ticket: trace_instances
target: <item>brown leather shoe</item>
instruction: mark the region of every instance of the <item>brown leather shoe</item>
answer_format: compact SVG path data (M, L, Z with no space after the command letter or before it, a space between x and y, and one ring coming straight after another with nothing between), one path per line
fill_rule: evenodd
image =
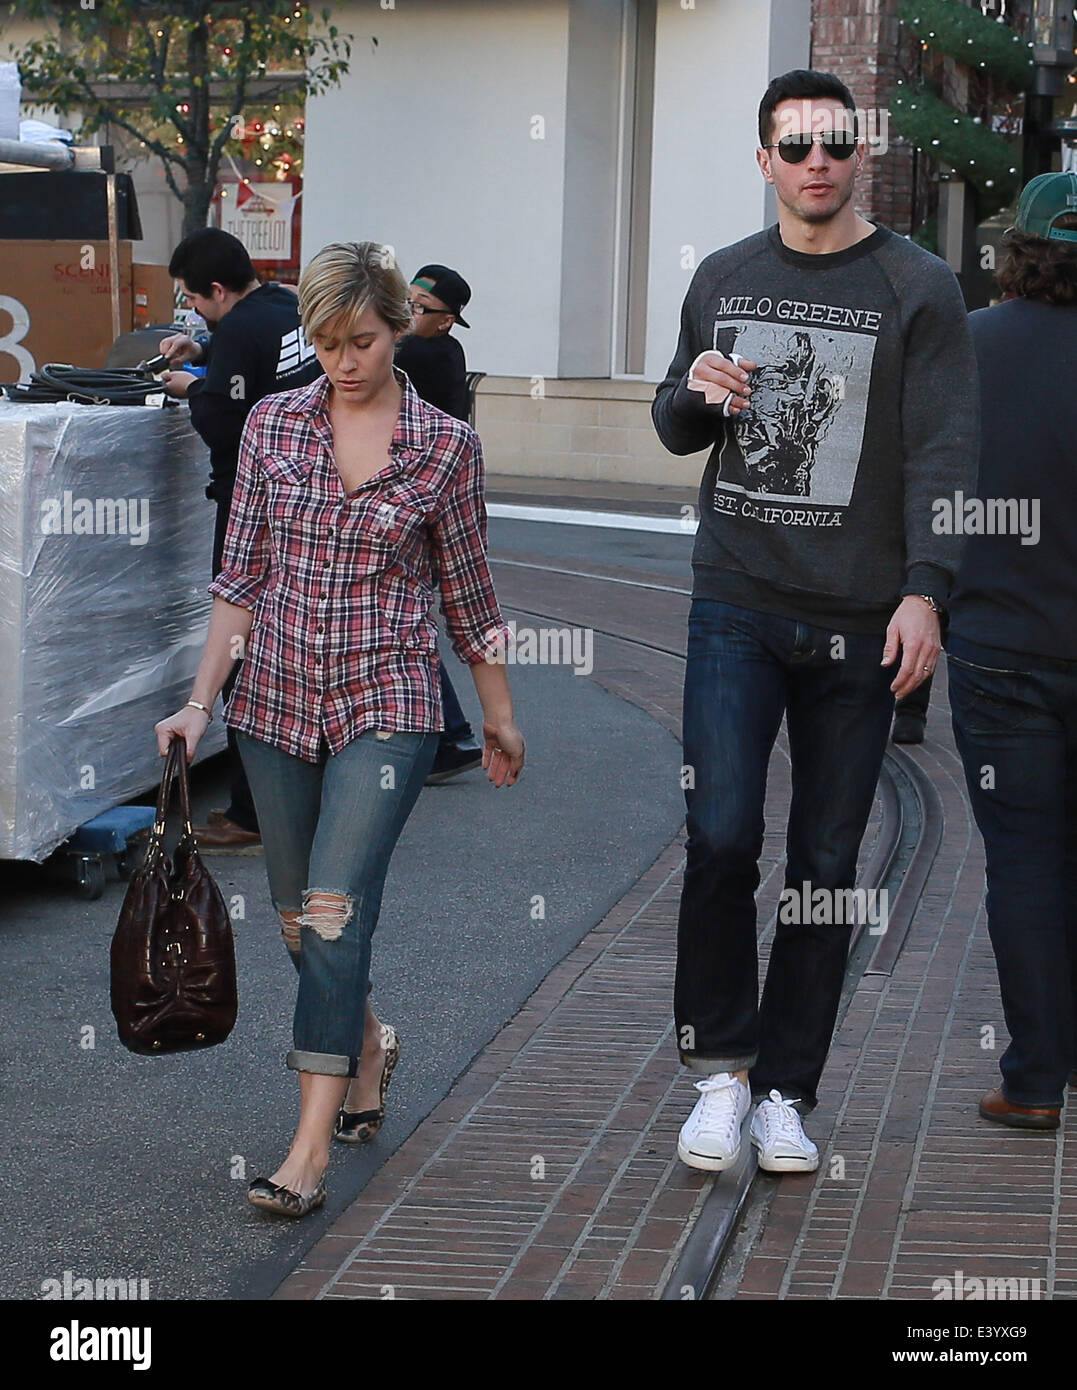
M256 855L264 853L260 833L246 831L219 812L209 812L209 824L192 826L199 852L205 854L225 854Z
M1007 1101L1001 1087L985 1094L979 1102L979 1112L984 1118L1013 1127L1041 1130L1058 1129L1060 1121L1060 1109L1049 1107L1028 1107L1016 1105Z

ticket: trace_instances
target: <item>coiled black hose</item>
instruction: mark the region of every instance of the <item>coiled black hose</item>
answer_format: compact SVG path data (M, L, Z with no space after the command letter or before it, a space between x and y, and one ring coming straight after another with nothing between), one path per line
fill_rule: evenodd
M4 384L0 387L10 400L35 403L51 403L69 401L94 405L144 405L148 396L162 393L163 385L143 368L84 369L64 364L47 364L31 375L29 383Z

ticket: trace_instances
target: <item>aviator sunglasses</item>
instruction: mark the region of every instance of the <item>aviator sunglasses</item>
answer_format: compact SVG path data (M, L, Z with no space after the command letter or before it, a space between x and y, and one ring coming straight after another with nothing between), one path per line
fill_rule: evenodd
M839 160L847 160L856 150L856 136L848 132L834 132L825 136L805 132L783 136L777 143L763 146L767 149L777 148L782 161L791 164L802 163L808 155L814 142L818 139L829 157Z

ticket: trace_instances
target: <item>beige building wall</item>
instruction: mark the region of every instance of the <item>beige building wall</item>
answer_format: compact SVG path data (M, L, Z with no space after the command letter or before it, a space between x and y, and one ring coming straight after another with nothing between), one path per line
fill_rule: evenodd
M655 386L644 381L587 379L535 381L516 377L487 377L479 383L476 399L476 427L481 437L488 471L508 475L694 487L699 483L705 454L677 457L666 452L654 432L650 412Z

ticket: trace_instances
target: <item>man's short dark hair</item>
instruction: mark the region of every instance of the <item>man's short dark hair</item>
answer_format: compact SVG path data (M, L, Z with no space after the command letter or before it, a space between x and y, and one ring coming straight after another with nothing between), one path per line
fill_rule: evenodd
M246 249L237 237L217 228L208 227L189 234L175 248L168 267L170 275L183 281L189 291L207 297L212 293L213 282L221 284L224 288L238 293L244 291L257 276Z
M1004 235L1002 241L1003 254L996 274L997 283L1004 294L1066 306L1077 305L1077 243L1044 238L1011 228ZM1065 214L1055 219L1054 225L1065 230L1077 231L1077 214Z
M760 145L764 147L772 142L774 112L778 104L786 100L833 99L842 102L847 109L855 113L856 107L854 99L848 88L835 75L815 70L795 69L773 79L765 92L760 104L758 120ZM854 134L858 134L856 119L854 113Z

